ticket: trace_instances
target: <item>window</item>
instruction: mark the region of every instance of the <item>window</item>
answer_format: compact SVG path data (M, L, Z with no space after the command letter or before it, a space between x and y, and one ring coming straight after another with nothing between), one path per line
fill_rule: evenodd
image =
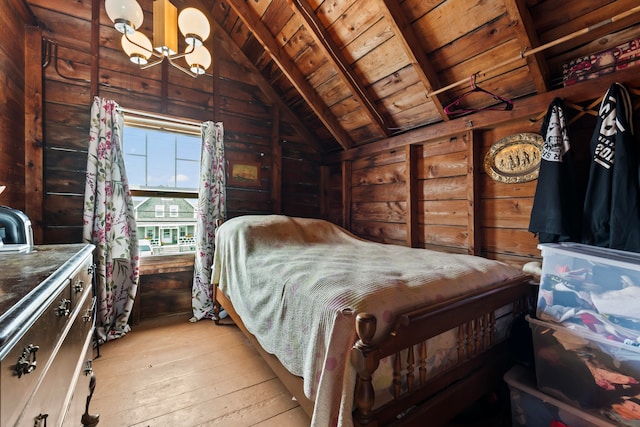
M127 175L133 198L139 238L150 241L152 251L150 256L174 254L194 251L193 236L197 215L197 210L201 140L199 123L174 125L170 122L146 118L140 119L134 114L126 114L123 135L123 149Z
M126 169L128 178L132 189L146 189L159 191L166 190L185 190L197 193L199 178L200 154L201 140L199 136L180 134L164 131L130 127L125 124L123 139Z

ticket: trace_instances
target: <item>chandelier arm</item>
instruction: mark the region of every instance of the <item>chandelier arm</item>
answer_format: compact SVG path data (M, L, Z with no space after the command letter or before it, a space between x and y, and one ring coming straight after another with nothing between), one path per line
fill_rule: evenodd
M172 60L176 58L180 57L185 55L183 53L182 55L168 56L167 57L168 60L171 65L177 68L192 77L196 77L199 75L190 71L190 70L183 67L177 63Z
M148 63L143 65L139 65L139 69L147 69L152 67L156 65L158 65L162 63L164 58L161 54L158 60L152 62L148 62Z
M191 53L195 50L195 46L191 45L186 45L188 46L184 53L177 53L172 55L168 55L167 58L169 58L170 61L174 59L177 59L182 58Z

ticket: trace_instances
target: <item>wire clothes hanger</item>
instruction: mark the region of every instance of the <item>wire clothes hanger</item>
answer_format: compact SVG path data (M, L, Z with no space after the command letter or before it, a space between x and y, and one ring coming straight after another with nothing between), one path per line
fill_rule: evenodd
M455 100L444 107L444 112L448 115L462 114L486 110L491 110L508 111L513 109L513 101L502 97L480 87L476 83L476 74L473 74L470 78L471 90L464 93ZM491 96L494 100L499 101L499 104L480 108L457 108L463 99L473 93L483 93Z

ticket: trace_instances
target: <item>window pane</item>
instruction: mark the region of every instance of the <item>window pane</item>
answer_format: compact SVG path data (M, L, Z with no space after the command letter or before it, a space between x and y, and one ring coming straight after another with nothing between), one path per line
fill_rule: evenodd
M162 197L133 197L139 243L152 248L145 251L145 256L153 256L196 251L194 237L195 229L200 160L201 137L148 129L125 127L123 144L127 174L131 187L149 190L175 188L194 194L193 198L169 198L164 192Z
M177 174L176 179L177 183L177 187L188 189L193 189L197 191L199 180L199 162L191 161L177 160Z
M132 188L176 188L197 192L199 179L201 137L196 136L149 129L134 128L125 126L123 145L128 178Z
M146 155L146 135L147 131L143 129L138 128L134 128L125 126L123 134L123 150L125 155Z
M181 159L199 161L201 153L201 138L193 136L185 135L177 135L177 158Z
M150 132L148 136L148 162L147 185L153 187L176 187L175 178L175 146L176 140L175 135L159 132Z
M131 187L136 188L142 187L146 185L146 156L125 156L125 163L127 178Z
M197 198L155 198L135 197L134 201L138 238L149 241L152 249L152 254L146 254L150 256L165 255L195 251L195 236L196 217L194 213L197 207ZM171 213L162 217L156 217L156 209Z

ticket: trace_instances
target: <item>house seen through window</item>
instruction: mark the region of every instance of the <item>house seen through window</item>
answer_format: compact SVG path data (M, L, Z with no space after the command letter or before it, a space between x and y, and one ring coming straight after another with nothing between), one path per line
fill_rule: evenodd
M123 147L126 171L133 198L138 237L141 256L169 255L195 251L195 231L199 176L201 141L199 126L194 125L191 130L186 126L180 126L178 131L173 127L154 123L154 127L148 127L149 119L143 121L145 125L141 126L135 120L126 118L123 136Z

